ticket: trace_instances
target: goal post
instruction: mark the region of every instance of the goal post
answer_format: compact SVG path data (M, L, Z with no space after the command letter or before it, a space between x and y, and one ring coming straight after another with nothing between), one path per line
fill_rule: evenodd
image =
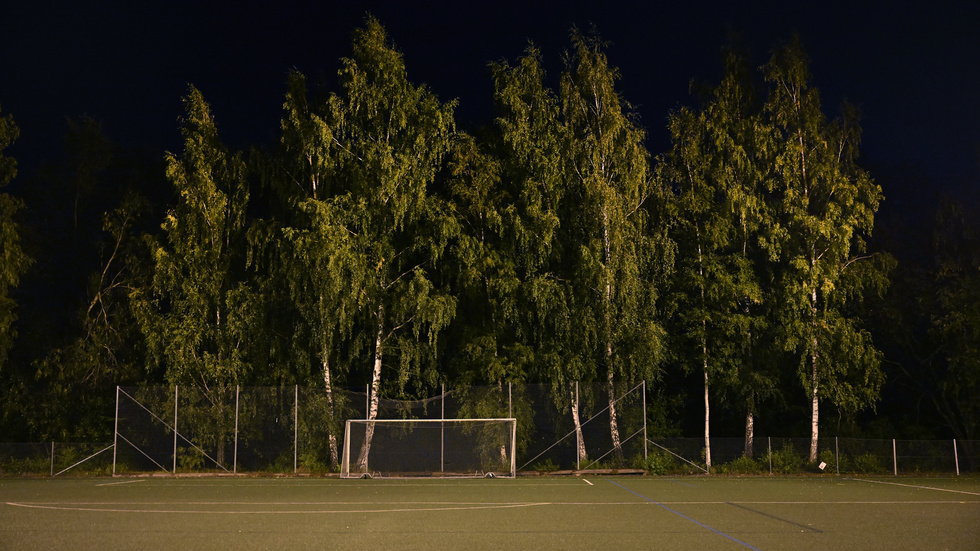
M465 477L516 477L516 418L495 418L491 419L349 419L346 424L341 470L341 478L379 477L440 478Z

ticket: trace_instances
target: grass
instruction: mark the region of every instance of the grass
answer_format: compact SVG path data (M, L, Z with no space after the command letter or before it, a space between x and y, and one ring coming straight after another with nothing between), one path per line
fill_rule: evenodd
M152 478L0 479L0 549L295 549L299 548L390 549L612 548L727 549L974 549L980 536L980 478L726 477L538 477L511 479L439 480L349 480L297 478Z

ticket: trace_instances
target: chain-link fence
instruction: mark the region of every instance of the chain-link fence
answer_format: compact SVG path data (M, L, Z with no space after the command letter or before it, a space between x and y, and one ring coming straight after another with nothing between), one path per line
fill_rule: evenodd
M843 474L886 474L899 475L953 473L962 474L980 472L980 441L946 440L906 440L890 439L824 438L819 441L817 463L809 463L810 438L758 437L747 447L745 438L711 438L712 472L738 474L798 474L806 472L821 472ZM651 437L648 470L656 474L706 473L704 438L655 438Z
M339 468L346 419L367 419L369 388L326 390L302 387L225 387L214 389L155 386L117 389L117 407L113 429L114 441L102 444L0 444L0 475L116 474L141 472L282 473L329 473ZM596 469L640 469L656 474L707 473L704 438L658 438L647 434L645 385L572 384L566 385L503 385L444 388L421 400L379 400L377 419L446 419L517 418L516 458L518 472L548 472ZM828 473L855 474L980 473L980 441L869 440L831 437L820 439L818 464ZM818 470L808 460L809 438L758 437L748 442L742 438L711 438L712 473L790 474Z

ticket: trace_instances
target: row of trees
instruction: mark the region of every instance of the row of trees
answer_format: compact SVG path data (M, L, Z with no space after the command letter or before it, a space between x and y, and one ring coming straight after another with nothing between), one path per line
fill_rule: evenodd
M79 410L96 434L113 384L167 381L217 393L226 385L299 383L321 385L330 404L338 386L370 384L369 417L376 416L379 396L410 397L447 383L550 382L578 428L574 381L603 381L608 389L611 434L617 446L616 383L648 380L666 405L676 389L665 386L681 370L703 378L705 448L709 465L712 400L744 415L748 455L758 413L783 401L808 401L814 461L822 403L851 415L877 402L883 383L882 356L871 340L863 299L883 294L895 259L866 247L883 191L857 163L860 134L857 110L845 104L838 119L826 117L798 39L777 48L758 76L738 49L726 49L722 82L697 93L698 105L678 109L668 118L673 147L655 159L646 150L644 129L616 87L618 77L597 37L574 31L557 88L550 87L540 52L532 46L517 62L491 64L497 116L493 124L472 134L456 128L453 103L410 81L402 58L375 19L354 33L352 56L343 60L336 92L310 85L302 73L290 72L278 145L248 153L229 150L221 140L209 105L194 87L185 100L182 152L168 155L160 173L127 169L102 147L94 120L76 122L71 174L76 232L85 195L111 166L120 186L113 207L105 210L81 314L64 336L27 367L2 366L5 425L27 425L33 437L77 436ZM12 345L15 309L10 293L31 262L18 245L17 200L2 195L3 246L0 361ZM153 190L161 172L175 193L161 225ZM38 394L79 397L39 412ZM0 127L0 150L17 135L9 115ZM4 157L0 176L10 181L13 163ZM331 439L331 461L337 463L337 440Z

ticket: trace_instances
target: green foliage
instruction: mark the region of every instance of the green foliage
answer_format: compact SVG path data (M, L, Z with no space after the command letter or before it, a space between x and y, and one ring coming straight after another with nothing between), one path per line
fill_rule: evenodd
M17 305L11 294L13 289L19 285L21 276L25 273L32 262L22 247L19 225L14 218L23 205L20 200L4 193L0 193L0 371L2 371L9 351L13 345L16 334L15 323L17 319ZM17 164L14 159L3 155L4 149L14 142L19 134L19 130L10 115L0 116L0 189L10 183L17 174Z
M780 449L773 452L771 458L772 472L775 474L798 474L803 472L807 462L806 457L796 451L792 443L787 443Z
M881 474L887 472L877 455L870 453L866 453L855 456L851 459L853 471L862 474Z
M150 238L155 266L152 288L135 293L138 315L152 359L167 368L167 379L176 384L227 384L246 379L250 365L247 346L255 329L253 318L258 300L243 273L245 261L245 213L249 194L244 163L240 154L228 152L217 136L217 130L208 105L199 91L192 87L185 101L187 114L183 121L184 152L182 156L168 155L167 175L178 195L178 205L166 215L163 225L165 237L161 244Z
M730 462L715 467L715 471L720 474L760 474L767 471L767 465L763 465L762 462L745 456L741 456Z
M536 463L533 467L534 470L540 473L544 474L554 472L559 470L559 466L554 463L551 458L548 458L543 461Z
M779 252L779 268L772 294L779 305L784 347L799 357L798 377L812 402L812 438L810 461L817 460L818 401L813 397L828 396L836 405L851 411L871 405L878 399L881 379L880 355L856 318L850 316L845 306L863 296L863 288L881 289L886 279L872 255L866 255L865 242L873 227L875 214L883 197L881 189L857 163L861 130L856 109L845 104L840 119L828 121L822 110L818 89L810 86L809 61L797 37L776 51L763 71L770 87L764 110L774 130L772 201L779 225L775 242Z
M674 472L678 466L678 462L674 456L662 451L659 450L648 453L645 467L649 474L661 476L669 474Z

